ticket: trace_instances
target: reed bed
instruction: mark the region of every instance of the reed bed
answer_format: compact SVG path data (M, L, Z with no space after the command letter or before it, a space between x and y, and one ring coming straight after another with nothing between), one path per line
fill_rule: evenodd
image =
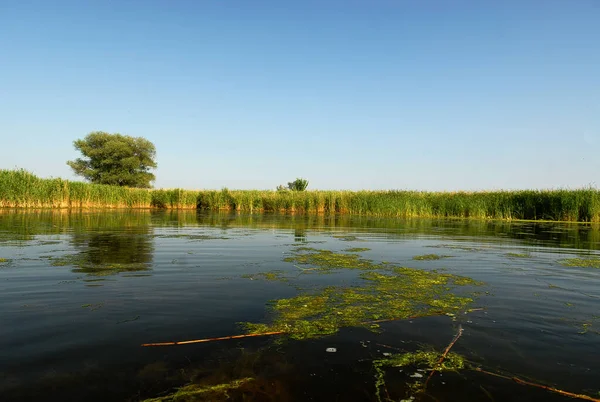
M217 211L264 212L277 212L311 214L345 214L409 218L415 217L444 218L448 217L489 219L600 222L600 191L593 188L569 190L535 190L474 192L367 191L284 191L262 190L209 190L195 191L179 189L166 189L150 190L91 184L60 179L42 179L24 170L0 170L0 207L27 208L146 208L195 209Z

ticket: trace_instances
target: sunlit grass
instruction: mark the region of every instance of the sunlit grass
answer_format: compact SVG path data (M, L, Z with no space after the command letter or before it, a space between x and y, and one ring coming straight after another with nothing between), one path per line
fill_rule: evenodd
M206 190L196 191L179 189L159 190L134 189L69 181L61 179L41 179L24 170L0 170L0 207L56 208L79 207L142 208L170 208L256 212L347 214L405 218L416 217L443 218L448 217L490 219L507 219L600 222L600 191L592 188L572 190L540 190L461 192L426 192L399 190L383 191L284 191L268 190Z

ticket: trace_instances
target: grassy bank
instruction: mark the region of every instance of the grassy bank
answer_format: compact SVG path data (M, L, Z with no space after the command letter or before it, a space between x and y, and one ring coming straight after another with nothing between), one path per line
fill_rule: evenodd
M160 190L133 189L68 181L60 179L41 179L23 170L0 170L0 207L33 208L163 208L222 210L252 212L334 213L392 217L443 217L512 219L600 222L600 191L592 188L573 190L534 190L478 192L362 191L318 191L226 190L193 191L180 189Z

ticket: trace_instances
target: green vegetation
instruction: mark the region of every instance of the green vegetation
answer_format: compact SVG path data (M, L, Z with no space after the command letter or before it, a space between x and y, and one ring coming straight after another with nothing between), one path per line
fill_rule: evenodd
M24 170L0 170L0 207L37 208L144 208L149 206L152 200L151 193L144 189L132 189L123 187L75 182L59 179L41 179Z
M466 364L464 357L452 352L446 355L441 363L439 363L441 354L437 352L421 350L421 351L396 354L383 359L374 360L373 365L375 372L375 379L376 397L378 401L382 401L381 394L381 389L385 387L385 368L404 368L411 367L422 371L431 372L434 370L440 372L446 372L451 371L456 372L465 368ZM413 400L415 394L423 390L422 382L426 377L418 373L415 377L419 378L412 384L408 386L411 399L407 400Z
M284 276L284 272L280 270L274 270L274 271L255 273L257 274L245 274L241 277L253 280L258 279L263 279L269 281L275 281L286 282L289 280Z
M353 248L349 248L342 250L345 252L357 253L371 250L370 248L360 247L351 247Z
M516 258L530 258L533 256L529 253L507 253L506 255L507 257Z
M331 286L323 289L306 292L292 298L275 300L271 304L273 319L270 323L242 323L247 333L257 333L283 331L292 339L306 339L335 334L343 327L363 327L374 331L379 329L378 322L420 316L443 314L452 315L464 310L474 300L469 297L456 295L450 292L455 287L480 284L470 278L397 266L392 264L376 263L353 254L341 254L330 251L302 247L295 250L294 255L284 261L312 266L315 272L326 273L341 269L356 269L362 271L359 276L360 284L351 287Z
M241 378L243 379L234 380L230 382L214 385L205 385L191 384L180 388L175 392L166 396L144 400L144 402L178 402L201 401L207 401L228 400L228 392L239 388L255 380L252 378Z
M600 268L600 257L594 257L590 258L577 258L565 259L558 261L561 265L568 267L579 267L596 268Z
M448 217L516 220L514 219L600 222L600 191L592 188L576 190L530 190L524 191L468 192L364 191L330 191L212 190L192 191L179 189L163 190L148 190L75 182L59 179L41 179L23 170L0 170L0 207L40 207L63 208L67 207L184 208L218 211L275 212L325 214L345 214L408 218L415 217L442 218Z
M434 254L427 254L425 255L421 255L415 256L414 255L413 260L438 260L444 258L449 258L453 256L442 255Z
M150 183L155 180L154 174L150 173L150 169L158 167L155 161L156 149L150 141L141 137L134 137L118 134L111 134L103 132L92 132L83 139L74 141L74 147L81 152L84 158L79 158L74 161L68 161L67 163L77 175L81 176L92 183L142 188L147 188L151 187Z

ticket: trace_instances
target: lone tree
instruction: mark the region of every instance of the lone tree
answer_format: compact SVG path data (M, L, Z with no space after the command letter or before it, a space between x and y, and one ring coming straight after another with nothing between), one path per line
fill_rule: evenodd
M300 178L298 178L294 181L288 183L288 188L293 191L305 191L309 184L308 180Z
M87 180L94 183L143 188L151 187L150 182L155 181L155 175L148 170L158 167L155 161L156 152L154 144L142 137L134 137L118 134L111 134L103 132L92 132L84 138L74 141L74 147L81 152L84 158L77 158L76 160L66 162L76 174L82 176Z

